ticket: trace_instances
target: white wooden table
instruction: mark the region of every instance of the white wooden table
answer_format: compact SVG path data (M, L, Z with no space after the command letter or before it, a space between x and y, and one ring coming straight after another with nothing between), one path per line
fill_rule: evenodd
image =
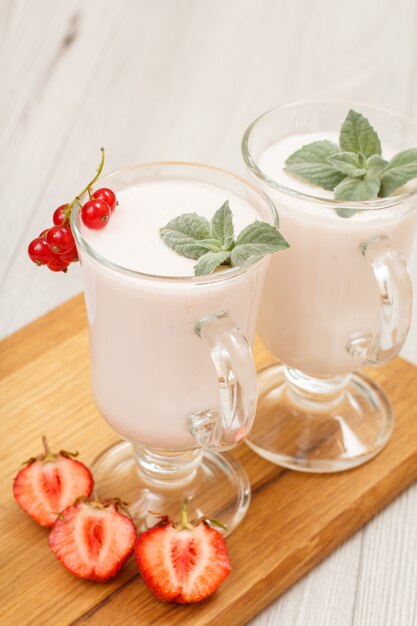
M318 97L354 99L381 105L417 118L417 2L410 0L182 0L0 0L0 147L2 158L0 193L0 272L1 336L5 336L81 290L79 267L72 267L66 276L34 267L25 256L28 241L50 223L53 208L72 197L96 165L101 144L107 148L106 172L137 162L174 159L203 161L244 173L239 141L248 123L264 110L287 101ZM253 625L330 626L412 626L417 624L417 485L406 492L337 551L253 621ZM403 356L417 363L417 324L413 325Z

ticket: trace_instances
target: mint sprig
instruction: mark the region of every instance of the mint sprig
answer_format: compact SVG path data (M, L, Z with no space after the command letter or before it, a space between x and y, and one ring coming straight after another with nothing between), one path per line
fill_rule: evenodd
M339 145L326 140L313 142L304 146L291 155L285 162L285 172L305 182L333 191L336 200L361 202L391 196L399 188L417 176L417 148L407 149L397 154L389 162L383 159L380 139L369 121L361 113L350 109L340 129ZM341 210L340 215L346 216L345 212ZM347 215L352 215L354 211L350 210Z
M160 229L160 236L167 245L181 255L198 261L194 268L195 276L210 274L221 265L237 266L249 261L254 261L264 256L289 247L288 243L276 226L257 220L248 226L234 239L233 215L227 200L213 215L211 222L195 213L188 213L180 215L172 220L164 227Z

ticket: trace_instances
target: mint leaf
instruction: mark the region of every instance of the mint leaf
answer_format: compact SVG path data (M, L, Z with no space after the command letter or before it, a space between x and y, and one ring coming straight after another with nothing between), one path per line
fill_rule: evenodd
M211 234L210 222L205 218L200 216L196 212L192 213L185 213L170 221L165 228L179 231L190 237L201 240L210 238Z
M360 157L361 155L351 152L340 152L328 157L328 161L341 172L351 177L356 177L363 176L366 172L365 164Z
M368 120L361 114L351 109L348 113L346 118L341 127L339 141L341 150L346 152L361 153L367 158L375 154L381 155L381 144L378 136Z
M379 190L380 184L379 180L377 178L369 179L352 178L348 177L339 184L335 189L335 197L337 200L356 201L364 201L371 200L376 198Z
M253 243L249 244L239 245L234 248L231 253L231 262L232 266L238 266L243 264L250 260L254 261L264 256L275 252L289 246L284 246L280 248L271 247L269 244Z
M214 215L211 222L211 236L215 239L221 241L224 249L229 250L234 240L234 231L232 213L227 199Z
M241 265L250 259L253 260L289 247L289 244L276 227L264 222L258 220L246 227L237 237L236 244L231 253L231 262L232 266Z
M284 170L288 173L308 183L314 184L328 190L332 190L345 178L345 174L342 173L331 164L328 159L340 151L339 147L334 143L326 140L314 142L304 146L293 154L286 160Z
M396 189L402 186L411 180L417 177L417 148L411 148L403 151L394 156L388 164L386 168L382 173L381 178L381 182L380 197L387 197L393 194Z
M199 245L203 247L207 250L216 252L222 250L223 248L222 242L216 239L206 239L202 240L199 240Z
M269 243L274 244L278 242L284 242L286 247L288 247L288 243L275 226L259 220L256 221L244 228L238 236L236 240L236 245L241 245L251 243Z
M373 155L367 159L366 164L367 174L365 175L369 178L375 178L379 176L383 169L385 169L388 164L388 161L384 160L381 156L377 155Z
M164 227L160 229L160 235L164 242L171 248L180 254L195 259L197 259L208 251L213 249L213 241L210 237L211 231L210 223L204 218L199 216L195 213L187 213L173 219ZM216 248L221 250L221 244Z
M223 264L228 260L230 265L230 251L226 250L216 252L208 252L202 255L199 259L197 263L194 267L195 275L197 276L202 275L209 274L214 271L215 268Z
M352 208L336 207L335 210L338 216L344 218L349 218L353 216L357 211L357 209Z

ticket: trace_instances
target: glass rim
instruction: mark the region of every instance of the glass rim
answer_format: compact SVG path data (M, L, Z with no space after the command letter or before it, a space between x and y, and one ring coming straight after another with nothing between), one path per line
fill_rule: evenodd
M269 255L250 261L238 266L229 268L215 273L199 276L177 276L145 273L124 266L111 261L97 252L85 239L78 225L78 219L80 211L80 205L76 210L71 210L70 225L76 242L93 260L118 273L145 280L175 283L198 284L212 283L227 280L245 272L250 268L262 264ZM268 206L274 225L278 225L278 215L275 205L269 197L255 186L240 176L219 167L197 162L177 161L155 161L136 164L125 168L121 168L99 178L95 183L104 182L117 175L137 170L164 166L173 167L198 168L215 172L232 178L250 188Z
M246 165L257 177L270 187L280 192L302 200L330 207L357 211L382 209L392 207L417 194L417 184L413 188L398 195L374 200L360 201L349 201L327 198L313 194L310 194L287 187L273 180L258 166L249 149L249 143L252 132L262 120L271 114L281 110L289 109L304 105L344 105L350 107L365 107L386 114L390 117L412 126L417 132L417 123L403 115L378 106L358 101L338 99L307 99L279 105L268 110L256 118L247 128L243 136L241 144L242 155Z

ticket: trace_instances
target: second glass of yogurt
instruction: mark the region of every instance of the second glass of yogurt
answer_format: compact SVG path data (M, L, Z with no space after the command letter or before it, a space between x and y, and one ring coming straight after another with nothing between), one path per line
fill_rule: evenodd
M287 158L305 145L322 139L338 143L340 127L350 108L367 117L379 135L385 160L404 149L417 147L417 126L411 121L372 106L348 102L310 101L291 104L271 110L254 121L244 135L242 146L244 159L254 181L274 202L280 215L280 230L292 245L286 253L273 257L266 281L259 321L260 334L269 351L283 363L260 372L257 420L248 443L257 452L269 460L289 468L313 472L331 472L352 468L370 459L382 449L389 439L393 426L391 407L383 391L363 374L354 372L361 366L378 366L398 355L407 335L411 318L412 288L407 267L417 227L417 188L414 180L391 197L362 202L335 200L333 193L291 177L284 170Z

